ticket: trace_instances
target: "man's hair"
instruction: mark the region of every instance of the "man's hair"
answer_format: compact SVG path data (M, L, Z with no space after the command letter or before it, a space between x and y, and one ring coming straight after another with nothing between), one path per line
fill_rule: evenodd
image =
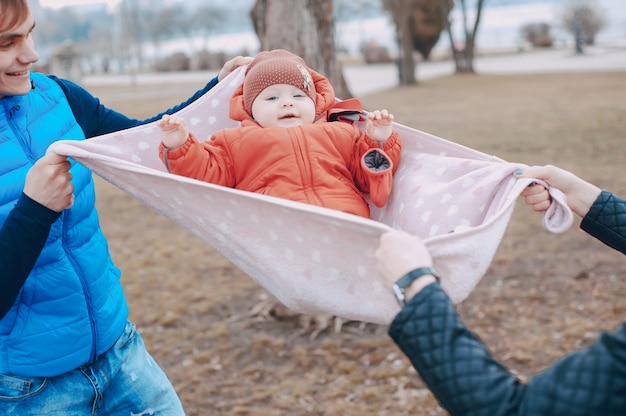
M0 0L0 31L7 30L17 25L25 20L30 12L27 0Z

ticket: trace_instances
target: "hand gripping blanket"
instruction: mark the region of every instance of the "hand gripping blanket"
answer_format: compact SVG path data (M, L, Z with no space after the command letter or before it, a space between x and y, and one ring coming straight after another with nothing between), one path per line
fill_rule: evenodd
M389 282L376 269L375 253L381 235L394 227L421 237L432 254L435 267L440 271L442 287L455 303L463 301L476 286L486 271L498 247L520 193L533 179L516 179L511 173L525 165L509 162L396 123L394 127L401 135L403 142L401 161L394 179L394 188L388 203L382 209L371 205L372 220L329 209L215 185L168 173L158 155L161 131L152 123L82 141L60 141L50 147L51 151L68 156L90 168L98 175L195 234L227 258L288 307L296 312L307 314L330 314L347 319L388 325L399 310ZM233 91L243 80L244 69L240 68L195 102L179 112L199 140L207 140L217 130L238 125L228 115L228 103ZM573 217L561 192L550 187L553 202L543 219L543 227L552 232L563 232L572 225Z

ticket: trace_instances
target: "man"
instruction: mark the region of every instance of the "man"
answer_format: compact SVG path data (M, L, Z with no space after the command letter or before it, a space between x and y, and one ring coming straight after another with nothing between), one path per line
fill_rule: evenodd
M120 281L120 272L112 262L95 210L95 190L90 170L55 154L45 154L49 145L58 140L79 140L157 120L161 114L144 121L134 120L101 105L99 100L74 83L54 77L29 72L38 58L31 35L35 23L26 0L0 0L0 414L38 415L45 414L81 415L152 414L183 415L182 406L169 380L147 352L141 338L128 318L128 311ZM187 101L167 112L175 112L201 96L232 70L249 62L250 58L238 57L226 63L219 75Z

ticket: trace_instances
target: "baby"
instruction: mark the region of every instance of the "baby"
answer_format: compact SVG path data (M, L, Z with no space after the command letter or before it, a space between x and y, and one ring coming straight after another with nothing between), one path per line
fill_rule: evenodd
M157 123L162 132L160 156L170 172L224 186L326 207L369 218L371 210L363 194L369 194L371 201L378 207L385 205L392 188L392 174L396 169L400 159L401 143L399 135L392 130L393 116L385 110L367 113L365 133L351 122L328 121L328 116L337 111L334 90L326 78L307 67L301 58L287 51L279 50L260 52L248 66L243 83L236 90L230 100L230 118L241 122L241 126L218 131L208 141L200 142L189 132L183 119L174 115L166 115Z

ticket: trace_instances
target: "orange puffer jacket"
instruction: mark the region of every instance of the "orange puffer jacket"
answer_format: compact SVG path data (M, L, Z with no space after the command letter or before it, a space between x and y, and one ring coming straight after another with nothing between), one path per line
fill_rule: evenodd
M243 86L239 87L232 96L230 106L230 118L241 122L241 127L225 129L214 134L210 140L199 143L192 134L180 148L166 150L161 143L160 154L170 172L224 186L274 196L334 209L370 218L370 209L362 194L369 194L372 202L379 207L385 204L392 188L392 174L396 169L400 158L401 140L395 131L380 150L380 142L371 140L354 124L339 121L327 122L327 115L335 105L334 91L325 77L311 71L317 92L316 107L317 121L312 124L286 128L282 127L262 128L248 115L243 106ZM379 166L372 166L371 159L386 162Z

